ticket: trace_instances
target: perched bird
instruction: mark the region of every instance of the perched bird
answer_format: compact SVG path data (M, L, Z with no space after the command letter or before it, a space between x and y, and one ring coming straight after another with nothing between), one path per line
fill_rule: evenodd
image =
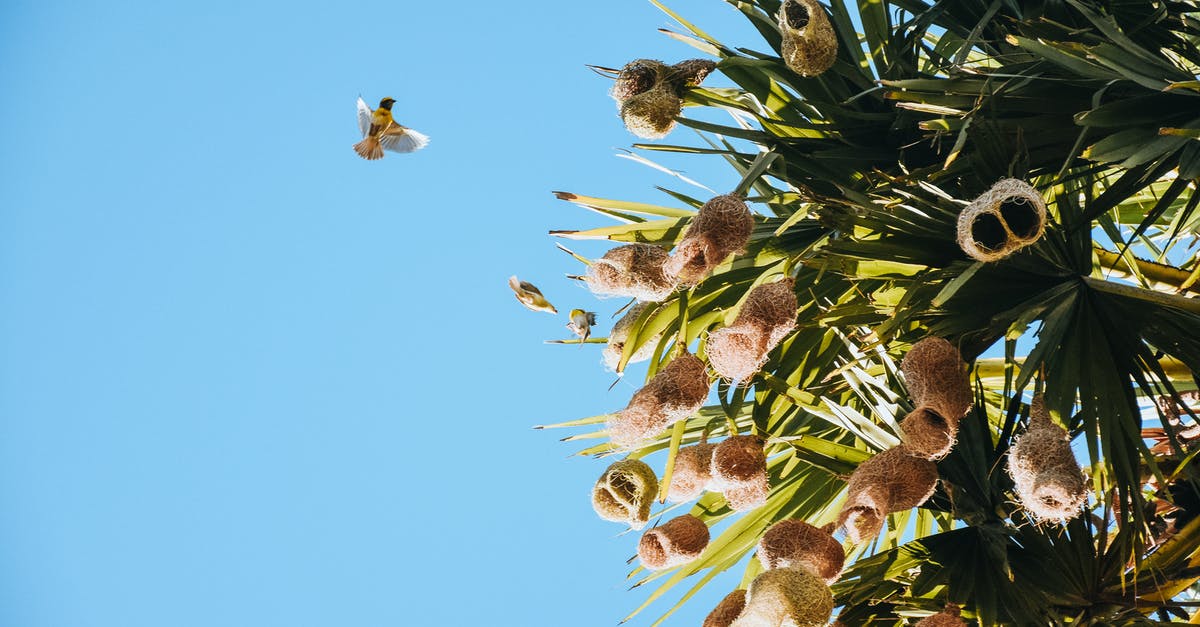
M430 140L427 136L397 123L392 116L391 110L395 100L389 97L382 98L378 108L372 111L360 96L357 101L358 121L364 140L354 145L354 151L366 160L382 159L385 150L401 153L413 152L426 146Z
M573 309L570 313L570 320L566 326L568 329L580 338L580 344L584 343L589 338L592 326L596 324L596 316L595 312L589 312L579 309Z
M515 275L509 278L509 285L516 294L517 300L530 310L537 311L542 311L553 314L557 314L557 310L543 295L538 288L529 282L519 281Z

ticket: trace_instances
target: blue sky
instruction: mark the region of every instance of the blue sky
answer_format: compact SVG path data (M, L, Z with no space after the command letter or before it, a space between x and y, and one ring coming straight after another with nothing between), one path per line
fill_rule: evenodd
M634 57L687 58L695 51L654 31L672 22L645 0L604 3L414 3L383 5L243 2L171 3L138 2L50 3L15 0L0 5L0 51L7 96L0 105L0 476L0 624L25 627L495 625L613 625L645 597L624 581L637 536L593 517L587 495L605 462L567 457L576 447L529 427L619 409L635 388L632 381L608 391L597 347L547 346L541 340L565 336L565 317L528 312L517 305L504 282L511 273L538 283L561 310L583 305L600 311L605 330L618 301L598 302L562 276L578 269L546 236L547 229L598 225L598 219L552 197L551 190L665 203L653 186L681 183L614 154L634 141L621 127L604 80L583 65L618 65ZM355 156L354 99L361 93L371 104L393 95L399 120L431 136L429 149L368 164ZM720 37L761 47L739 15L722 1L675 6ZM717 190L733 188L737 178L715 158L670 162ZM723 577L669 624L695 624L735 581ZM660 602L631 624L644 625L671 605ZM679 129L670 141L694 142L690 132Z

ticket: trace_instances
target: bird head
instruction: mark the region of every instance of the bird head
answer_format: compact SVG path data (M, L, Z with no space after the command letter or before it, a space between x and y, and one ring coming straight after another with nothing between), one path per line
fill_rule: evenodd
M380 102L379 107L390 111L396 100L390 97L384 97Z

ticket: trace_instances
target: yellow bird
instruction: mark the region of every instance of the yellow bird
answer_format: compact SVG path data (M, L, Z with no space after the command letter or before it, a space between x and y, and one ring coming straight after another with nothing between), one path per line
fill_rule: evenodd
M352 147L357 154L367 160L375 160L383 158L385 150L400 153L414 152L426 146L430 140L427 136L397 123L393 118L391 110L395 100L389 97L382 98L378 108L372 111L360 96L357 101L358 121L363 140Z
M538 288L529 282L519 281L516 276L511 276L508 282L511 289L515 292L517 300L530 310L537 311L542 311L553 314L557 314L557 310L542 294Z
M584 343L589 338L591 329L596 323L596 316L595 312L589 312L579 309L573 309L570 313L570 321L566 326L569 330L580 338L580 344Z

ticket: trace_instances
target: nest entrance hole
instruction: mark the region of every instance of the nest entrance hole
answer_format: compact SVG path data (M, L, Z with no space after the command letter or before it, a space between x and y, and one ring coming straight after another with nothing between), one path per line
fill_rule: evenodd
M632 502L637 496L638 490L638 486L623 475L615 474L609 478L609 489L615 499L617 498L626 503Z
M971 226L971 235L976 245L990 252L994 252L1002 250L1007 242L1007 234L1003 225L998 217L989 213L983 213L976 217Z
M787 2L784 8L785 18L789 26L794 29L799 30L805 28L809 23L811 17L808 8L801 3L792 1L793 2Z
M1032 237L1037 234L1040 219L1034 206L1024 196L1013 196L1005 199L999 206L999 211L1010 231L1018 237L1025 239Z

